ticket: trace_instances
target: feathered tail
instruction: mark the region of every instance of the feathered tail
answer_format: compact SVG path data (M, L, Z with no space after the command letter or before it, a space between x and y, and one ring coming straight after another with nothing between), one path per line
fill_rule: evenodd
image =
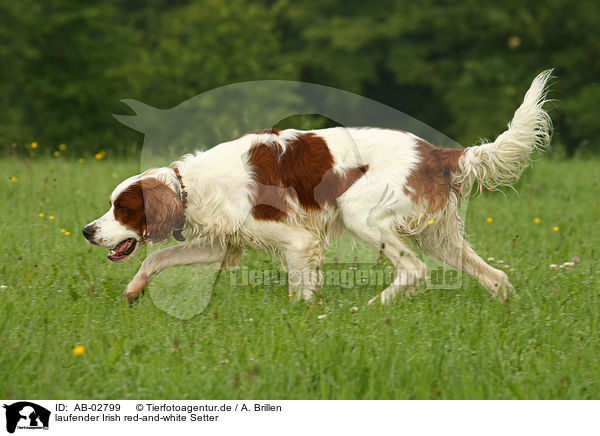
M512 120L508 125L508 130L499 135L495 141L467 148L459 162L460 171L457 178L467 193L471 190L473 184L477 182L477 190L481 191L484 187L490 190L495 190L500 186L510 186L519 179L524 169L528 166L530 154L535 150L544 150L549 146L552 129L551 119L543 108L546 101L547 83L553 70L547 70L538 75L533 81L525 96L522 104L516 111Z

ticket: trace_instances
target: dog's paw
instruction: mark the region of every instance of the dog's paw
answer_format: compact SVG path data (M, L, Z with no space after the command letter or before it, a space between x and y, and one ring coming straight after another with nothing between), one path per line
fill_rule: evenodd
M290 289L288 295L290 302L295 303L320 304L324 303L321 297L320 291L309 288L304 288L300 287L298 288Z
M382 304L389 304L395 301L398 296L411 297L417 294L419 288L415 285L405 285L399 286L395 285L391 285L383 291L378 295L370 299L367 303L367 305L371 305L379 301Z
M130 306L131 306L136 303L139 298L144 294L143 290L139 292L126 292L123 296L123 300Z
M508 276L504 272L500 272L499 276L497 279L488 289L491 295L496 298L499 298L504 301L507 301L516 295L516 291L510 282Z
M147 280L141 277L134 277L134 279L129 283L125 292L123 298L127 303L129 305L131 305L137 301L144 293L145 288L149 282Z
M294 290L296 291L291 291L288 295L290 299L291 302L298 303L303 302L308 303L312 303L312 302L314 298L314 294L312 291L302 290Z
M380 295L378 295L368 300L367 305L369 305L369 306L377 302L378 298L380 298Z
M394 292L388 292L384 291L369 300L368 299L367 305L372 305L379 302L379 303L383 305L392 303L395 299L396 297L396 293Z
M497 294L503 301L507 301L515 297L516 293L515 289L511 283L507 280L500 284Z

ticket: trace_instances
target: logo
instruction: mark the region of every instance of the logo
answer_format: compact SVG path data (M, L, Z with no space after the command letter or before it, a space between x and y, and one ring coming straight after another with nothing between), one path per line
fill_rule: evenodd
M43 407L31 402L22 401L14 403L11 405L2 405L6 410L6 428L9 433L14 433L16 429L48 429L51 412Z

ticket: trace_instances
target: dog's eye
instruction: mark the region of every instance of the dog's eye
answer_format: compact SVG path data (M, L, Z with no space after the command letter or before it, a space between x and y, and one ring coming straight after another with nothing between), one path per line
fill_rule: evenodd
M126 208L122 205L117 205L116 208L117 212L124 212Z

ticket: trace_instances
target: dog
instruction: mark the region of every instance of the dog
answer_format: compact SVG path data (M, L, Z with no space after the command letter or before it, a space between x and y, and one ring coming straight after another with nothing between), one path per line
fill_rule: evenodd
M173 237L185 243L158 250L147 257L125 290L125 297L132 301L140 295L154 274L172 266L219 263L222 269L240 262L245 247L268 250L280 255L289 275L290 294L297 300L311 300L323 279L320 270L326 245L344 229L379 249L387 256L398 272L392 283L368 303L392 301L398 293L410 294L426 278L426 266L412 249L410 242L424 253L439 259L472 275L493 295L506 299L514 289L505 273L487 264L464 239L462 222L458 212L460 201L474 191L493 190L515 183L528 165L531 152L548 148L551 137L551 121L544 108L550 69L535 78L506 130L494 141L462 149L439 148L406 131L370 127L350 128L337 127L310 131L268 129L253 131L203 152L187 155L169 167L150 169L119 184L110 197L111 206L107 213L84 227L83 234L91 244L109 248L108 260L115 262L125 261L144 243L157 243Z

